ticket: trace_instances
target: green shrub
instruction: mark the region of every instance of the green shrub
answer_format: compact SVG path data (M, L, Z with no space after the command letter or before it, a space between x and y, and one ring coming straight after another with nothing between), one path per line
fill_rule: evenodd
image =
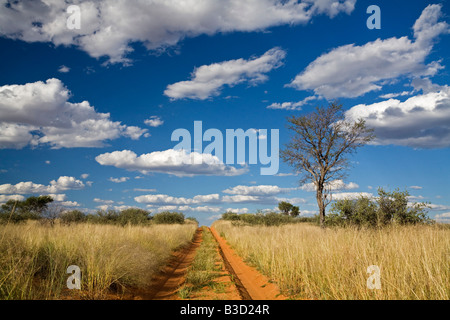
M145 224L149 222L150 220L149 216L149 212L145 210L137 208L131 208L123 210L122 210L119 214L117 218L117 223L123 226L123 225L132 224L132 225Z
M243 214L240 214L239 217L242 222L252 225L256 225L263 224L263 214L258 213L254 214L247 213Z
M225 220L231 221L235 221L239 220L239 217L237 213L231 212L227 212L222 214L222 219Z
M98 210L95 214L91 214L87 216L87 221L91 223L106 224L117 224L119 219L119 212L115 210Z
M69 224L76 223L85 222L87 219L86 215L82 212L78 210L70 210L72 211L67 211L63 212L60 216L60 220L62 224L71 225Z
M183 224L185 219L184 215L183 213L166 211L154 215L152 219L152 221L156 224Z
M263 224L267 226L277 226L281 225L295 222L295 220L293 217L279 214L274 212L271 212L264 215L263 220Z
M407 190L402 192L398 190L391 192L384 191L381 187L378 190L378 196L375 200L361 195L357 200L346 199L337 201L332 205L331 212L326 218L327 225L332 226L346 226L351 225L361 227L380 227L392 224L397 224L402 225L424 223L431 223L432 219L428 218L426 210L428 204L424 203L420 203L408 204L408 198L409 194Z

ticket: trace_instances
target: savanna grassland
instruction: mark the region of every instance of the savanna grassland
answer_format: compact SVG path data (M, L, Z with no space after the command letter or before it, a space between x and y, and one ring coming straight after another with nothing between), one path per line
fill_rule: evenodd
M196 223L175 224L125 225L127 226L84 223L68 225L56 224L52 227L36 221L29 221L25 223L0 225L0 299L105 299L112 293L119 297L128 287L144 288L153 276L167 260L172 251L190 242L197 227ZM69 276L66 272L69 265L77 265L82 271L81 290L68 290L66 283Z
M213 225L216 229L245 261L252 265L275 282L282 292L294 299L416 299L424 300L437 299L450 300L450 228L440 225L391 226L379 229L369 228L340 227L324 229L309 223L288 224L280 226L248 225L236 224L230 221L218 220ZM367 273L367 268L372 265L379 266L381 289L369 289L367 283L371 273Z

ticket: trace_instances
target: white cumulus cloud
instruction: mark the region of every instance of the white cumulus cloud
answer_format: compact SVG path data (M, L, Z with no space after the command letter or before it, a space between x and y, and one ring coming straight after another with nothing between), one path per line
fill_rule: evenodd
M14 200L21 201L25 200L25 197L21 195L1 195L0 193L0 204L3 203L4 203L10 200Z
M24 182L20 182L16 184L4 184L0 185L0 194L33 194L37 193L42 194L52 194L54 195L62 191L71 190L83 189L85 186L83 182L73 177L65 176L61 176L56 180L52 180L49 185L36 184L30 181Z
M164 122L160 117L156 116L151 116L150 118L145 120L144 123L148 125L148 126L155 127L161 126Z
M70 68L64 65L63 65L59 67L58 72L63 73L68 73L70 70Z
M128 150L117 151L102 154L96 157L96 161L102 165L108 165L123 169L139 171L145 174L151 172L156 172L165 173L178 176L213 175L232 176L239 175L247 172L247 168L236 169L235 167L227 166L216 157L210 154L202 154L195 152L189 153L182 149L180 150L169 149L164 151L157 151L139 156L132 151ZM201 159L200 164L193 158Z
M129 177L124 177L116 178L110 177L108 180L115 183L122 183L127 181L128 179L129 181Z
M288 86L301 90L313 90L315 94L329 99L341 97L357 97L371 91L380 90L383 83L388 82L403 76L413 78L421 76L433 76L443 67L438 60L426 64L425 60L433 49L433 43L437 36L450 32L447 22L438 22L442 16L441 5L429 5L424 10L413 26L414 36L414 42L405 36L400 38L378 39L361 46L350 44L339 47L323 54L308 65L304 71L297 75Z
M289 192L297 188L282 188L278 186L274 185L267 185L249 186L239 185L222 191L225 193L236 195L262 196L271 196Z
M450 212L444 212L446 213L436 214L435 216L435 220L440 223L450 223Z
M442 86L439 91L413 96L403 102L397 99L392 99L368 105L362 104L354 106L346 112L346 118L350 120L355 120L361 118L365 120L367 126L375 130L376 140L372 143L383 145L393 144L418 148L446 148L450 146L450 86Z
M343 192L341 193L333 193L332 196L332 200L345 200L343 199L354 200L360 198L361 196L371 198L373 198L373 194L364 192Z
M122 136L137 139L148 130L124 125L119 122L111 121L109 113L99 113L86 101L75 103L69 102L70 92L59 79L52 78L45 82L39 81L22 85L5 85L0 87L0 148L14 148L19 149L29 145L34 146L47 144L54 148L93 147L100 147L105 145L104 141L116 139Z
M175 197L163 194L150 194L146 195L138 196L134 198L136 202L140 203L162 205L188 205L205 203L218 202L219 198L219 194L201 195L197 195L192 198L179 197Z
M273 48L265 53L261 56L247 60L243 59L239 59L226 61L209 65L204 65L195 69L191 76L191 80L183 81L168 85L163 94L173 99L179 99L186 98L203 100L220 94L221 89L226 85L231 86L246 82L254 85L266 81L268 77L266 73L281 66L286 53L281 48Z
M353 182L349 182L347 185L342 179L338 179L328 182L325 186L325 188L332 191L341 190L346 190L355 189L359 188L359 185ZM311 192L316 191L316 187L313 181L305 184L300 187L301 190L303 190Z
M98 198L94 198L93 201L98 203L102 203L106 205L110 205L114 203L114 201L112 200L106 200Z
M316 96L309 96L300 101L296 102L271 103L273 104L270 105L266 107L269 109L274 109L293 110L301 110L303 106L307 104L311 101L318 99L318 97Z
M86 52L92 57L97 58L106 56L109 63L130 63L126 55L134 49L129 45L133 42L140 42L149 50L162 51L177 44L186 37L194 37L204 34L210 35L222 33L239 31L243 32L262 31L270 27L288 24L306 24L316 15L326 15L332 18L342 12L349 14L353 11L356 0L306 0L302 1L262 0L253 1L230 0L172 0L134 1L132 6L127 0L74 0L69 3L79 6L81 17L81 29L68 30L66 23L69 15L66 11L69 4L63 1L34 0L36 1L10 1L0 6L0 36L31 42L50 42L56 45L75 46Z

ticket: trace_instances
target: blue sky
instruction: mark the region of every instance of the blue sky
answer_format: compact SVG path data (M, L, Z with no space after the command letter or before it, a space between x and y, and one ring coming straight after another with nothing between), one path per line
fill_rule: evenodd
M278 129L281 149L289 140L290 134L286 128L286 116L307 114L317 106L336 100L343 104L349 119L363 117L378 135L375 143L364 147L351 159L353 165L346 180L336 182L335 198L354 197L361 193L376 195L376 188L409 190L412 201L431 202L430 216L444 221L450 218L449 182L450 108L449 68L450 64L450 9L447 1L356 1L352 0L286 1L163 1L131 3L112 1L72 1L80 10L80 29L69 29L66 22L77 17L66 12L65 1L0 2L0 202L31 195L52 194L61 206L93 212L98 209L144 208L154 213L164 210L181 211L207 225L228 209L243 212L275 209L278 201L287 199L300 207L301 214L308 216L317 212L315 194L308 185L301 185L291 167L281 161L277 175L260 175L261 164L228 164L217 161L199 171L191 165L174 165L170 159L184 155L173 150L177 142L171 140L172 131L183 128L194 134L194 121L202 121L204 131L214 127L225 135L226 129ZM381 30L366 27L368 5L378 5L381 11ZM259 133L260 141L272 141Z

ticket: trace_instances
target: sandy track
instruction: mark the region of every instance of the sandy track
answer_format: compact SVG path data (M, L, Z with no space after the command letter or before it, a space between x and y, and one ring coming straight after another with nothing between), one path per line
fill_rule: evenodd
M148 300L173 300L177 299L177 291L184 281L187 270L195 258L195 254L202 241L202 228L198 228L195 233L192 242L186 247L179 251L175 252L164 269L155 276L149 289L139 295L141 299Z
M217 232L214 227L211 227L211 231L214 236L220 245L221 253L229 270L228 271L234 274L239 291L245 300L284 300L288 298L282 295L281 295L276 285L269 282L269 279L260 273L254 268L249 266L243 261Z

